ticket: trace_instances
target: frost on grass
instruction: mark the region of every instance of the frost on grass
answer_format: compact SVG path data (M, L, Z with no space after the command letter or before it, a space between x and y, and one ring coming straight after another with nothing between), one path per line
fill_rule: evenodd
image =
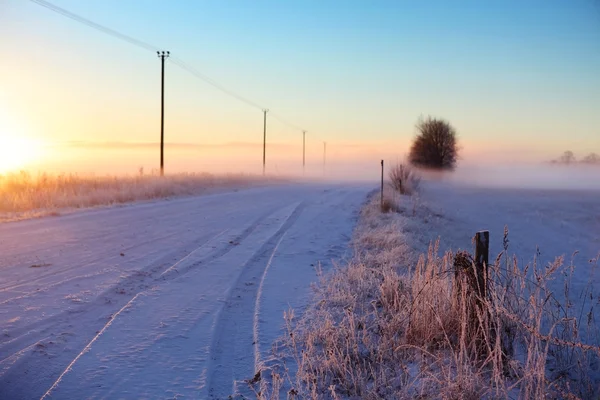
M285 386L288 398L335 399L392 399L396 398L451 399L509 398L532 399L552 398L587 399L600 397L600 333L597 322L599 297L592 284L598 260L591 260L589 266L589 282L582 293L571 293L571 281L575 267L559 258L547 265L539 265L536 259L524 266L508 253L508 230L505 231L505 249L489 267L488 292L484 298L468 291L465 275L455 274L455 264L462 256L449 252L440 256L437 243L430 244L428 254L415 255L408 236L403 233L414 204L408 196L395 196L387 192L386 196L398 207L398 213L381 213L378 195L363 208L354 239L355 257L348 263L319 278L312 305L298 319L292 310L285 315L288 334L282 344L283 354L278 368L273 368L275 380L264 379L255 394L260 398L279 398ZM565 280L562 293L554 292L552 280Z
M240 187L255 183L275 182L275 179L242 174L218 176L210 174L175 174L162 177L155 175L121 176L101 176L70 174L53 175L44 173L34 176L26 172L0 175L0 222L10 220L52 215L58 215L58 210L70 208L81 208L124 203L161 198L199 194L206 190L217 187Z

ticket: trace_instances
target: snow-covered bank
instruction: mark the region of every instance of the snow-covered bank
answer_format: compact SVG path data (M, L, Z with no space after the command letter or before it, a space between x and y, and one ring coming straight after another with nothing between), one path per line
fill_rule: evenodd
M51 398L225 398L236 391L242 381L252 377L274 339L282 333L283 313L289 306L300 308L306 303L310 282L316 279L314 266L320 263L326 269L346 252L356 214L366 195L367 188L358 186L287 185L109 209L86 211L56 218L24 221L0 225L0 327L0 398L39 398L46 394Z
M378 195L362 210L361 219L355 232L355 257L321 281L308 312L296 319L290 319L290 333L285 340L288 354L299 366L298 373L289 381L295 393L308 398L535 398L594 398L598 395L600 343L598 276L595 272L600 252L600 233L598 191L564 190L485 189L445 182L424 183L420 198L388 193L387 198L398 205L388 208L399 212L380 213ZM476 298L472 291L456 290L466 282L455 278L456 269L471 262L459 263L451 251L439 257L445 250L471 249L474 232L488 228L492 236L488 292L484 298ZM504 225L509 227L508 244L504 239ZM508 250L500 259L495 256L508 245ZM429 246L440 238L440 248ZM424 252L423 257L416 263L414 256Z

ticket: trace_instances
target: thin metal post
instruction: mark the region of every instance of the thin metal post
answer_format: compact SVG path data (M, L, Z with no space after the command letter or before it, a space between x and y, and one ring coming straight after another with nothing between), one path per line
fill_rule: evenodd
M384 160L381 160L381 193L380 197L381 209L383 212L384 202L383 198L384 180Z

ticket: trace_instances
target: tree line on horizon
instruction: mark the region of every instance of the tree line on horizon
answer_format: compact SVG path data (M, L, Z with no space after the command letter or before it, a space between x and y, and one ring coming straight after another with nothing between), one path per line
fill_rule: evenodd
M409 163L417 168L433 170L444 170L451 171L455 169L457 163L459 147L457 141L457 133L454 127L446 120L429 116L419 118L415 126L417 133L413 140L409 153L408 158ZM549 161L550 164L571 165L600 165L600 155L594 152L590 153L578 160L572 151L566 150L559 158Z
M567 149L559 158L550 161L551 164L572 165L580 164L593 165L600 165L600 156L594 152L590 153L580 160L578 160L573 152Z

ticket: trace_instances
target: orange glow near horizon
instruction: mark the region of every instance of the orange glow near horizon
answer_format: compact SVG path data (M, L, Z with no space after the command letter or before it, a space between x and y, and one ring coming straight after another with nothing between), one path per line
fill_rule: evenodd
M43 143L39 140L28 137L26 129L12 120L8 115L2 113L0 116L0 174L16 171L27 166L30 162L37 161L43 156Z

